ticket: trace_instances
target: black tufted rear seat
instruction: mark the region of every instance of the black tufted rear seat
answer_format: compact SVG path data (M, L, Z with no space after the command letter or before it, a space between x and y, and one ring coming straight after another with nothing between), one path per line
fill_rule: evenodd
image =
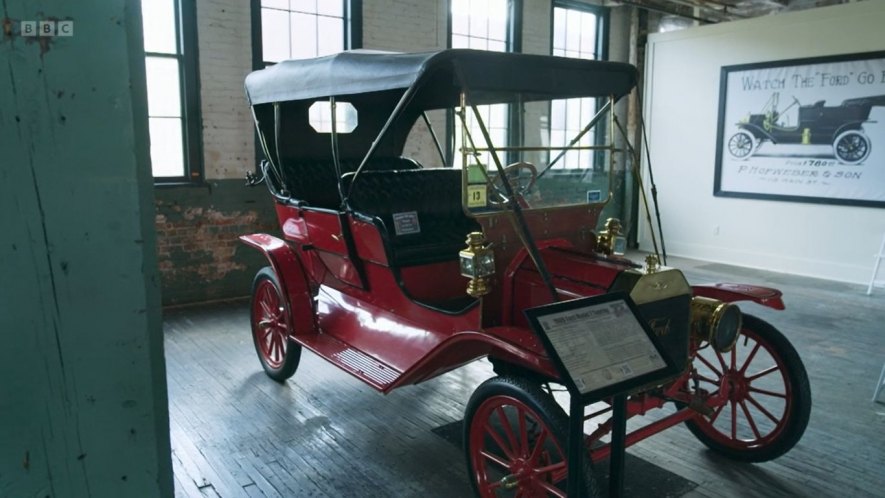
M286 180L286 185L293 198L302 202L306 205L312 207L338 210L341 204L334 165L328 160L308 160L293 162L285 162L283 170ZM388 170L408 170L421 168L414 160L401 157L375 158L368 162L365 171ZM341 161L342 173L353 172L359 167L359 161Z
M479 224L464 214L461 203L461 171L449 169L420 169L416 170L382 171L366 171L360 174L350 195L349 204L356 212L372 219L381 232L387 246L388 258L391 266L410 266L456 259L460 250L464 247L468 232L480 230ZM417 217L419 232L398 234L394 220L395 215L409 219ZM346 193L353 178L352 173L342 177Z

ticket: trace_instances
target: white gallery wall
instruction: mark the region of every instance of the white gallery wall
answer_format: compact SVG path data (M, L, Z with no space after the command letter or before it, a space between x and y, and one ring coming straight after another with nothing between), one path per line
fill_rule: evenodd
M875 254L885 232L885 208L877 208L719 197L713 195L721 66L885 50L885 0L867 1L651 35L648 44L644 108L668 254L849 282L868 283ZM885 157L884 136L870 136L875 146L863 168L885 168ZM867 132L885 136L885 109L879 107L870 116L880 124L865 128ZM651 250L647 223L640 221L640 249ZM790 99L788 92L781 99Z

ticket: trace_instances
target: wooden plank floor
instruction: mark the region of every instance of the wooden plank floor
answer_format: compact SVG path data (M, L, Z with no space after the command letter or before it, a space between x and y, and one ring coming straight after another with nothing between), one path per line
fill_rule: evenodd
M173 461L177 497L419 497L470 497L463 453L431 430L461 420L465 403L476 386L493 374L487 362L478 362L421 385L402 388L385 397L305 351L297 374L283 385L270 381L262 372L251 342L245 301L165 311L165 332ZM683 496L700 497L787 496L844 497L885 496L885 404L869 402L885 356L885 289L866 297L866 287L674 258L669 263L683 269L692 283L719 281L755 283L783 289L788 310L779 312L748 303L741 308L773 323L789 337L802 357L810 376L814 406L806 435L789 454L766 464L743 464L730 461L706 450L686 429L678 426L630 448L630 453L696 485ZM627 479L643 479L627 468Z

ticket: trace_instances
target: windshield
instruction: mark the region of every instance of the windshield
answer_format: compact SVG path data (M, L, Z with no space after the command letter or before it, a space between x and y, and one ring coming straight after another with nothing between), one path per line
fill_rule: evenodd
M472 107L467 102L456 111L455 148L460 154L454 165L464 169L463 198L466 209L474 215L492 214L511 209L515 201L524 210L545 209L566 206L603 203L608 200L611 167L614 151L611 140L611 104L609 98L581 98L546 100L530 100L517 93L507 103Z

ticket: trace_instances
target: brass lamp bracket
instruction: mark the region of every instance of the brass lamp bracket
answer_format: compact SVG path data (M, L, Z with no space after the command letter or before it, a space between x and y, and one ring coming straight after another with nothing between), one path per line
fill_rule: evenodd
M606 221L604 230L600 231L597 242L597 251L609 256L613 254L622 254L616 246L617 239L622 238L622 226L620 220L616 218L608 218Z

